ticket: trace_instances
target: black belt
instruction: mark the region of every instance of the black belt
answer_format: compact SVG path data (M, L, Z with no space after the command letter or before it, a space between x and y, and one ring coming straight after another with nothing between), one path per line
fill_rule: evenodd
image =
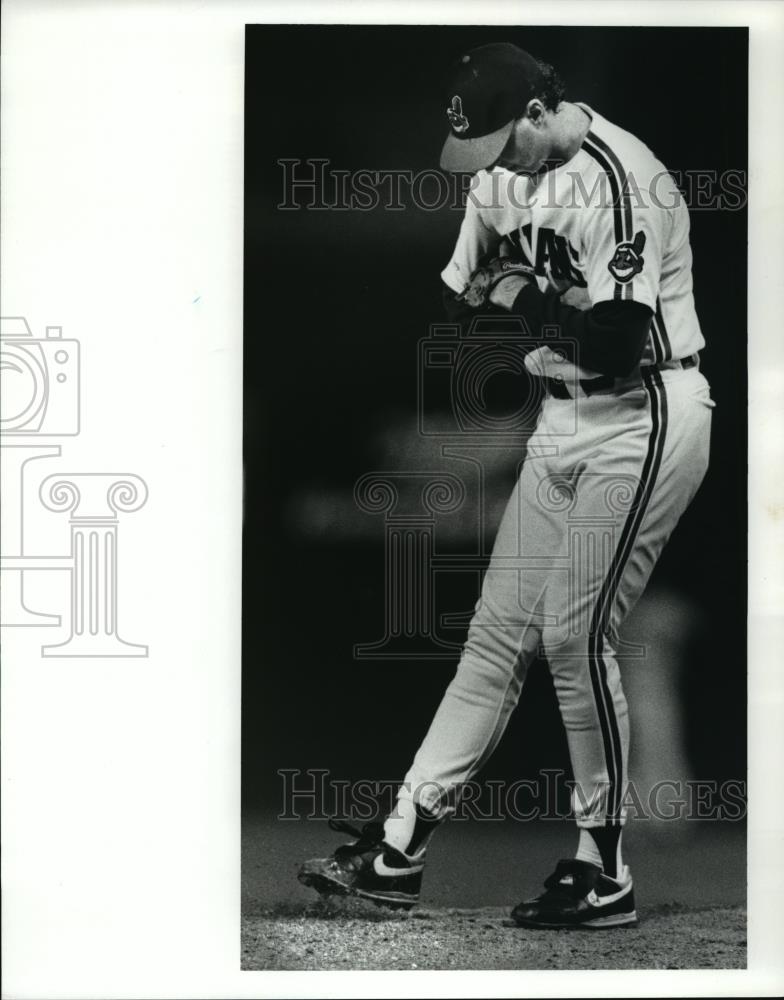
M596 378L579 380L579 385L587 396L606 391L611 391L618 385L628 382L628 379L619 379L612 376L604 375ZM551 377L545 376L543 380L548 394L557 399L573 399L572 395L562 377ZM641 366L641 372L653 370L659 371L678 364L684 370L697 366L699 362L699 354L695 354L682 359L653 365Z

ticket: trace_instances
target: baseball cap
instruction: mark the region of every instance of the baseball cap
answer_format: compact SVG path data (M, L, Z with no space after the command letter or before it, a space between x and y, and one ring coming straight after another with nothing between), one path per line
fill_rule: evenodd
M530 54L510 43L491 43L472 49L461 57L455 65L447 93L448 106L446 112L451 128L441 153L440 164L442 169L455 172L473 172L491 165L500 155L510 136L515 120L522 116L529 101L534 97L542 78L537 62Z

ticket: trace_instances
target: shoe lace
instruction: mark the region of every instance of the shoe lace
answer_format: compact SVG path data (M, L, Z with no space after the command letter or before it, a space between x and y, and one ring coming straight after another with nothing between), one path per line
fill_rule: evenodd
M340 847L335 851L336 855L358 855L370 850L380 847L383 843L384 831L383 824L379 822L373 822L367 823L360 829L345 821L331 817L328 821L329 828L334 831L348 834L356 839L354 843Z

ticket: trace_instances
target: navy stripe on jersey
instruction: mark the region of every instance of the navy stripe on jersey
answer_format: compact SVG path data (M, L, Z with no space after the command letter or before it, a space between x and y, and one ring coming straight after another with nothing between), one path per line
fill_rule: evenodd
M631 199L627 175L620 160L612 148L590 130L587 136L606 156L616 171L621 194L624 224L624 238L629 241L633 241L634 233ZM653 344L653 359L655 363L672 359L672 350L662 311L660 298L657 297L655 314L651 324L651 336ZM623 289L623 298L629 299L633 297L632 282L628 282ZM616 285L615 298L619 298Z
M605 154L600 150L593 132L589 131L582 147L598 164L605 172L609 181L613 198L613 210L614 232L616 244L632 240L631 225L631 207L629 203L628 222L629 227L627 231L627 213L624 208L622 183L614 166ZM631 281L625 287L622 283L615 281L613 299L618 300L631 297Z
M620 219L620 226L616 221L615 228L615 243L630 242L634 239L634 221L632 217L632 202L628 178L621 162L613 149L594 132L588 132L582 147L591 155L607 174L610 179L610 185L613 191L613 200L614 216ZM632 288L634 281L628 281L624 285L616 281L613 299L634 299Z
M657 317L654 315L651 320L650 335L653 349L652 358L653 363L657 363L664 360L665 351L664 342L660 330Z
M662 310L661 299L657 296L655 314L654 318L662 341L662 357L658 360L670 360L672 357L672 349Z
M649 503L661 463L667 427L667 398L659 372L653 371L642 376L651 402L651 431L639 484L622 532L620 540L607 577L602 587L591 621L589 632L589 671L605 752L605 759L609 782L606 823L612 825L620 824L623 792L623 767L621 739L612 697L607 680L607 671L604 655L604 642L611 625L612 610L623 573Z
M634 235L633 227L631 197L626 173L618 157L609 145L591 131L588 131L588 139L606 155L616 170L622 194L622 206L625 228L625 239L631 241Z
M589 132L582 147L599 165L607 175L613 196L613 211L614 231L616 243L623 242L626 238L625 219L622 204L622 194L618 177L607 158L592 141L593 133Z

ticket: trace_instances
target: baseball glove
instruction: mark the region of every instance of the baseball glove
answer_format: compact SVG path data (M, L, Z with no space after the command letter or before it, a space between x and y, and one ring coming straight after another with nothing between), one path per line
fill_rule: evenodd
M493 288L502 280L511 275L522 275L530 279L535 277L534 269L528 264L511 256L504 256L494 258L476 269L462 292L457 295L457 301L461 301L473 308L478 308L485 305Z

